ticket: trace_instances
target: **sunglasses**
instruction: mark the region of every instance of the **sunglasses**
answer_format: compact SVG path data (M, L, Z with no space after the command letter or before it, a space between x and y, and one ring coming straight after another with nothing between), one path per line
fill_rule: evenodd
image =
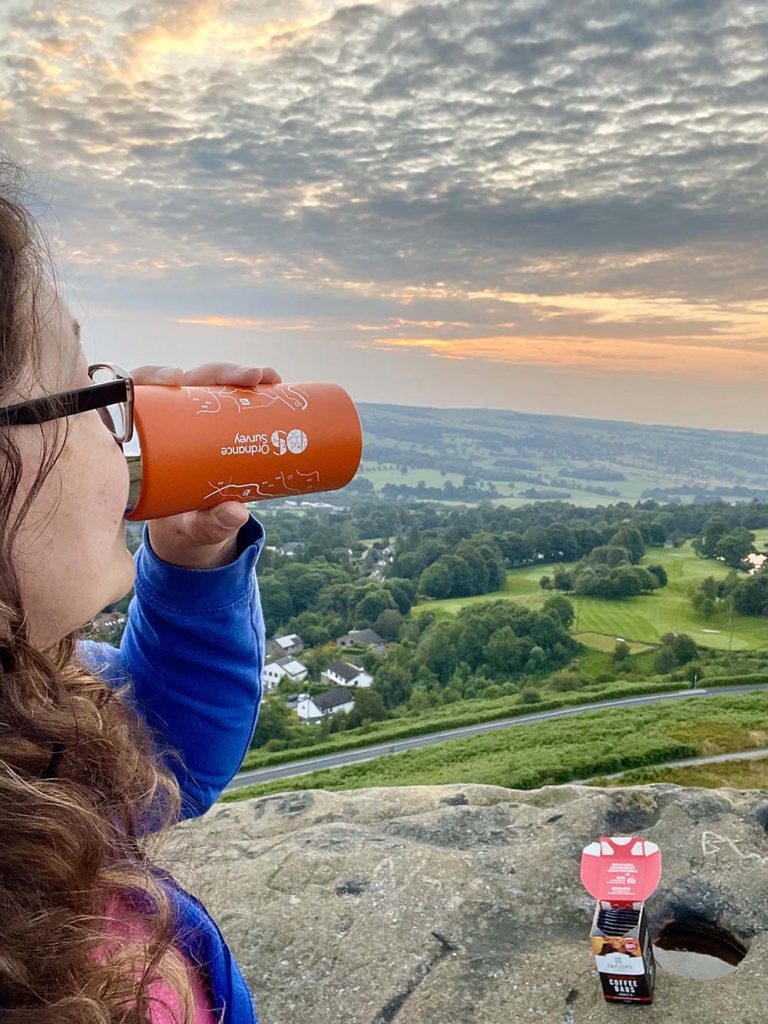
M30 400L0 409L0 425L32 425L93 410L98 411L101 418L118 443L123 444L131 440L134 426L133 411L134 386L131 376L115 364L107 363L98 363L88 366L88 374L93 383L88 387L63 392Z

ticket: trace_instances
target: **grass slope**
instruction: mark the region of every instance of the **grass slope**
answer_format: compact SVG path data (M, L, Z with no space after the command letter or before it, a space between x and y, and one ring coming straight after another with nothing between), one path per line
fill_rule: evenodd
M224 795L225 802L294 789L348 789L375 786L427 785L472 782L527 789L676 760L713 753L760 748L768 743L768 692L717 698L694 698L684 702L591 712L575 717L496 731L485 735L450 741L426 748L245 788Z

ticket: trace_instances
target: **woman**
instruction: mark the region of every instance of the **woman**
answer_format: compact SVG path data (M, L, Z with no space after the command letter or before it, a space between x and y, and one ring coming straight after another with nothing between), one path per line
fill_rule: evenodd
M203 907L151 863L146 844L179 818L205 813L237 770L252 736L261 695L264 631L254 569L264 539L260 524L237 502L148 523L135 561L126 548L123 519L130 478L120 444L125 440L129 392L115 368L118 405L97 407L105 392L94 385L79 339L79 328L57 292L40 232L17 198L19 173L6 163L0 176L0 1021L42 1024L249 1024L257 1020L245 983L217 928ZM176 367L144 366L132 375L140 384L224 384L247 386L280 381L275 371L215 363L185 373ZM78 630L107 605L125 595L136 585L121 648L78 640Z

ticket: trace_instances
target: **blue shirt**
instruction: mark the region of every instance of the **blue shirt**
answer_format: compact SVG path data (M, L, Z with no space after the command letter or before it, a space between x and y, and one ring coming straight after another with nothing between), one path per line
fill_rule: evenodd
M252 516L238 534L237 560L218 569L194 570L168 565L153 553L145 526L142 546L137 550L135 591L120 648L91 641L79 641L78 654L86 667L114 685L130 681L133 706L153 730L158 746L158 754L178 779L182 796L182 817L194 817L207 812L237 772L248 749L255 727L260 703L265 637L255 566L265 540L262 526ZM224 1010L224 1024L259 1024L245 981L220 932L203 905L165 873L158 871L165 881L178 913L180 949L206 967L216 1010Z

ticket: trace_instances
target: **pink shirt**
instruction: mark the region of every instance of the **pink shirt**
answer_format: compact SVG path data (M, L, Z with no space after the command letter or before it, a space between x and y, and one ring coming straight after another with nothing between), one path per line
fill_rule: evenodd
M131 907L126 901L115 898L110 903L107 909L107 914L110 919L108 935L121 939L140 939L146 936L148 932L146 925L133 912ZM171 986L163 982L155 982L149 986L152 1024L182 1024L183 1016L179 1000ZM193 997L193 1009L192 1024L219 1024L219 1016L215 1013L198 968L185 956Z

